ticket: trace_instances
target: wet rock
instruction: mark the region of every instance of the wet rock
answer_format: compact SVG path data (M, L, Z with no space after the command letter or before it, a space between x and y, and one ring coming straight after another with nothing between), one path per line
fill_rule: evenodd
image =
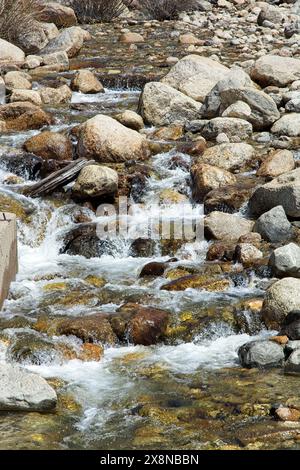
M24 62L25 58L25 53L18 47L0 38L0 64L1 62L8 63L16 63L20 62L20 63Z
M253 131L252 126L250 123L244 120L236 118L223 118L215 118L210 120L203 128L201 133L204 138L208 140L215 140L219 134L223 133L227 135L230 141L239 142L248 138L251 136Z
M91 93L89 94L104 92L104 88L100 81L96 77L94 73L88 70L79 70L76 74L72 80L70 86L73 91L78 91L82 93Z
M100 257L104 254L111 254L111 245L108 240L100 240L97 234L97 228L96 224L92 223L84 223L72 229L64 236L63 241L63 246L61 249L61 253L65 253L73 256L78 255L83 256L87 258Z
M58 88L46 87L41 88L39 92L43 103L45 104L49 104L54 105L68 103L71 101L72 96L72 92L68 86L64 85Z
M73 26L64 30L60 32L58 36L50 41L47 46L40 51L41 55L49 54L55 52L61 51L65 51L69 58L76 56L82 47L85 40L89 38L89 34L81 28L77 26Z
M137 306L132 317L129 321L127 327L127 335L129 340L134 344L138 344L146 346L156 344L161 340L162 340L166 332L169 318L169 313L165 311L150 307Z
M277 55L267 55L258 59L255 63L251 71L251 78L262 86L266 86L273 85L281 87L289 84L300 78L300 60L295 58L285 57Z
M47 160L52 159L63 161L64 160L71 160L73 155L73 151L72 144L68 137L62 134L55 132L46 131L32 137L25 141L23 145L25 150Z
M266 340L258 340L249 342L240 347L238 351L239 360L242 366L248 368L259 367L257 368L274 367L278 367L282 365L284 361L284 356L283 347L273 342Z
M117 343L117 338L112 329L108 319L108 315L99 313L82 317L66 319L59 324L57 329L59 334L68 336L73 335L79 338L86 343L91 343L98 342L111 345Z
M129 44L141 43L144 42L144 39L142 35L138 33L130 32L126 32L128 33L123 33L119 38L119 42Z
M288 356L294 351L298 349L300 349L300 340L290 340L287 335L281 336L288 339L287 340L285 343L285 349L286 356ZM298 316L298 314L296 318L300 318ZM288 315L287 319L289 317ZM291 322L294 323L294 322L295 321ZM293 316L293 311L292 314Z
M82 169L78 177L77 176L76 182L72 189L72 193L73 197L81 199L97 198L104 195L117 193L118 185L118 175L116 171L110 168L104 166L96 165L89 165Z
M208 193L213 189L219 188L228 185L236 183L236 178L234 175L227 171L214 166L203 163L198 163L193 166L191 170L192 186L192 191L193 199L198 202L203 200L204 196Z
M42 105L42 101L39 92L34 90L30 90L14 89L10 97L10 101L11 103L16 102L28 102L33 104L37 106L41 106Z
M263 304L262 311L262 318L269 329L278 329L282 326L287 315L294 310L300 309L300 280L291 277L287 277L276 282L267 290Z
M127 110L116 116L116 120L126 127L138 131L144 128L144 124L143 119L140 115L135 112L130 110Z
M216 84L220 80L228 74L229 69L223 65L209 58L198 55L188 55L175 64L167 75L162 80L162 82L180 91L195 100L202 102L205 98L205 97Z
M276 243L288 240L292 236L293 232L291 223L287 219L285 212L282 206L278 206L261 215L256 222L254 226L253 230L258 233L266 240L272 243Z
M203 155L199 157L198 161L219 167L229 171L239 170L252 160L254 156L255 152L252 146L248 144L242 143L224 143L211 147L204 151Z
M10 411L44 411L54 409L58 400L55 392L48 384L45 379L36 374L29 372L24 369L14 365L4 363L0 363L0 409Z
M286 150L278 150L273 152L264 159L259 169L256 174L257 176L268 177L273 178L293 170L295 167L295 163L292 151Z
M300 421L300 411L296 409L283 406L279 406L275 411L274 414L277 419L281 421L288 421L295 422ZM289 365L288 367L286 364L285 369L289 370Z
M282 116L279 120L274 123L271 129L271 132L275 134L280 135L294 137L300 136L300 114L296 113L290 113Z
M78 155L82 158L94 159L102 163L118 163L133 159L137 160L149 157L149 149L146 139L136 131L129 129L110 117L100 114L87 121L79 128L78 149Z
M162 276L168 265L164 262L150 262L145 265L142 269L139 277L154 276Z
M160 290L175 291L180 291L185 290L189 288L197 289L201 289L209 291L223 291L231 287L231 282L227 279L217 278L215 279L205 275L192 274L190 275L184 276L174 280L162 286Z
M130 248L130 252L131 256L136 257L150 257L154 256L156 249L156 244L154 240L142 238L137 238L137 239L133 241Z
M30 364L38 365L50 363L57 361L62 358L58 350L52 342L44 338L32 333L22 333L17 335L16 339L12 343L7 350L6 356L9 361L12 361L27 365Z
M255 215L260 215L277 206L282 206L287 216L294 217L300 217L300 194L299 190L300 174L300 170L299 168L281 175L264 185L257 188L251 197L249 203L249 211Z
M200 104L191 98L169 86L160 82L150 82L145 85L141 99L141 109L144 120L150 124L157 126L167 126L173 123L183 123L195 119L200 116L201 103Z
M38 174L41 169L43 163L41 158L23 151L8 147L4 147L0 146L0 163L1 167L19 176L25 177L30 179L34 179Z
M300 247L294 243L288 243L290 244L278 248L273 251L270 258L269 264L272 269L272 271L276 277L291 277L300 278Z
M249 243L240 243L236 246L235 255L237 261L247 266L251 265L254 262L258 260L263 258L263 253L258 249L254 246Z
M209 192L204 199L204 208L205 214L215 211L219 211L229 213L233 213L238 211L249 199L253 191L253 188L251 184L246 184L242 182L234 185L222 186Z
M162 191L161 191L159 195L159 198L160 204L167 206L174 204L187 204L189 201L188 197L183 194L182 194L175 190L171 189L166 189Z
M288 343L289 339L286 335L277 335L270 338L268 339L271 341L273 341L278 344L282 345L286 345ZM284 352L286 352L286 346L284 349Z
M44 126L52 124L52 117L40 108L28 102L16 102L0 106L0 121L5 121L6 131L24 131L34 129L38 129Z
M253 221L242 218L237 215L223 213L223 212L214 211L207 216L205 218L204 224L206 236L210 239L215 239L225 241L237 241L243 235L245 235L252 231L254 223Z
M31 77L26 73L24 72L12 71L10 72L9 72L5 75L4 80L7 90L11 91L12 90L16 89L29 90L32 88Z
M69 27L73 26L77 24L77 19L74 10L71 8L56 2L44 2L42 12L40 18L41 21L50 23L54 23L58 28Z

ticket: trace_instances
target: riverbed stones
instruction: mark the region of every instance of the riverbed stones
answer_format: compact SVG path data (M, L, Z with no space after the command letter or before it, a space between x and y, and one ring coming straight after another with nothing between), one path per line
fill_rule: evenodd
M63 161L64 160L71 160L73 155L73 151L72 144L68 137L63 134L56 132L45 131L32 137L25 141L23 145L25 150L38 156L46 160L51 159Z
M14 71L10 71L5 75L4 80L7 90L11 91L12 90L16 89L29 90L32 88L31 78L28 74L24 72Z
M277 135L280 135L292 137L296 137L300 136L300 114L298 113L290 113L282 116L279 120L274 123L271 129L271 132Z
M0 106L0 121L4 121L7 131L24 131L34 129L38 129L44 126L50 125L53 121L52 122L52 117L39 107L28 102L15 102Z
M126 127L111 117L100 114L80 125L78 141L78 153L81 158L94 159L101 163L119 163L134 159L139 160L149 157L149 150L146 138L137 132Z
M160 290L172 291L170 292L182 291L188 289L201 289L212 292L220 292L225 290L231 287L231 283L230 280L218 277L212 279L210 276L199 274L190 274L185 276L180 277L162 286Z
M143 119L140 115L135 112L131 110L125 110L125 111L117 115L116 118L122 125L131 129L138 131L144 128L144 124Z
M219 211L215 211L206 216L205 219L204 224L206 236L210 239L213 239L225 241L238 241L240 237L247 234L251 232L253 228L254 222L250 220L246 219L234 214L227 214Z
M249 163L250 163L253 158L255 154L255 150L251 145L244 143L225 143L216 145L205 150L202 156L198 158L198 162L202 162L208 164L221 168L228 171L232 171L239 170Z
M253 131L252 126L249 122L242 119L225 117L212 118L208 123L204 125L201 134L205 139L210 140L215 140L221 134L226 134L229 140L233 142L239 142L245 140L251 136Z
M278 367L284 364L284 354L283 347L277 343L266 340L258 340L256 341L251 341L241 346L238 351L239 360L242 366L248 368L252 368L256 367L260 368L271 367Z
M278 248L273 251L271 255L269 263L275 276L280 277L291 277L300 278L300 247L294 243L290 243L286 245Z
M198 202L203 200L204 196L213 189L232 184L236 183L236 177L231 173L227 171L214 166L203 163L198 163L193 166L191 170L192 185L192 189L193 199Z
M158 82L150 82L145 85L141 99L141 109L144 120L150 124L157 126L167 126L176 123L184 123L191 120L196 119L200 116L201 104L177 90L164 83Z
M59 334L68 336L71 335L75 336L86 343L95 343L99 342L103 344L108 344L112 345L116 343L117 338L113 331L109 322L107 314L98 313L76 318L72 317L61 322L57 328Z
M1 62L6 63L20 63L24 62L25 58L25 53L18 47L5 40L0 38L0 65L2 63Z
M35 179L42 167L43 160L35 155L25 152L22 150L4 146L0 146L0 163L1 167L17 175L22 177L26 177L30 179Z
M126 329L129 340L134 344L147 346L155 344L162 340L166 332L170 314L166 311L155 308L138 306L134 311L133 315L129 321Z
M81 28L77 26L73 26L65 29L59 33L60 34L49 42L46 47L41 50L40 53L42 55L48 54L59 51L65 51L69 58L75 57L78 53L82 47L84 42L89 36L89 34Z
M236 247L235 254L236 260L246 266L250 265L254 262L263 258L263 253L257 248L253 245L249 243L239 243Z
M295 167L295 163L292 151L286 150L277 150L270 153L263 161L259 169L256 174L259 176L270 178L274 178L282 174L292 171Z
M144 42L144 38L141 34L133 32L128 32L121 34L121 36L119 38L119 42L127 44L131 44L142 43Z
M184 93L188 96L202 103L205 97L218 81L225 77L229 73L229 69L225 66L209 58L192 54L185 57L176 63L169 72L162 80L162 82Z
M266 292L262 309L262 318L269 329L278 329L282 326L287 315L294 310L300 310L300 280L292 277L286 277L274 283Z
M299 79L300 77L300 60L296 58L286 57L275 55L265 55L258 59L255 63L251 71L251 78L262 86L264 87L272 85L283 87Z
M287 218L283 206L277 206L268 211L261 215L257 220L254 226L253 231L258 233L266 240L272 243L278 243L290 239L293 233L292 225Z
M48 104L55 105L68 103L71 101L72 97L72 92L70 88L66 85L63 85L57 88L47 87L45 87L41 88L39 92L43 103L47 105Z
M72 90L87 94L104 93L104 88L100 81L97 78L94 73L88 70L79 70L76 74L72 80L70 85Z
M249 203L249 209L251 213L258 216L277 206L282 206L287 216L294 217L300 217L300 167L294 170L281 175L275 178L270 182L257 188L251 197Z
M241 182L236 182L238 183L219 187L212 190L205 196L204 201L204 209L206 214L215 211L219 210L223 212L232 213L237 212L244 204L248 202L249 198L253 192L253 188L251 183L249 184Z
M9 100L11 103L16 102L28 102L33 104L37 106L41 106L42 105L42 101L39 92L34 90L28 89L29 90L18 89L14 89L11 94Z
M0 409L3 411L46 411L55 408L57 401L57 397L55 392L48 384L45 379L18 366L1 362L0 367Z
M118 173L114 170L110 168L104 166L96 165L89 165L82 169L79 175L76 180L76 182L72 189L72 193L73 197L81 199L97 198L104 195L112 195L117 191L118 187Z
M249 105L243 101L238 100L229 106L225 110L222 114L222 117L231 117L246 120L250 117L251 113L251 109Z

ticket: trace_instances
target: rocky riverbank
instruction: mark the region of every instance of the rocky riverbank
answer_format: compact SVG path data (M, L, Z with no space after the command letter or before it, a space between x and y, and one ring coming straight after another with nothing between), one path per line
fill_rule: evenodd
M139 8L110 23L78 25L73 9L55 4L47 8L40 26L44 34L35 35L21 48L0 39L0 210L16 213L18 219L20 272L0 317L0 373L4 385L0 389L2 448L54 448L270 449L299 447L300 407L297 395L300 366L300 247L300 171L299 166L300 104L299 2L278 5L242 0L198 1L198 11L181 13L177 20L160 22L144 16ZM99 239L99 204L118 210L125 195L129 204L138 203L130 214L128 234ZM174 236L183 218L183 206L204 232L200 240L193 228L182 237ZM148 223L150 213L155 234L162 234L162 224L172 222L170 236L143 237L131 235ZM122 228L121 216L113 223Z

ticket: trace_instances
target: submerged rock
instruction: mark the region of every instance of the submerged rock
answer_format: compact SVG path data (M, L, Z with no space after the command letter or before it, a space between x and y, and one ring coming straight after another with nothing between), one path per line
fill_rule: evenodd
M36 374L29 372L24 369L17 366L5 363L0 363L0 409L4 411L46 411L55 408L57 401L57 397L55 392L48 384L45 379Z
M283 365L284 359L284 354L283 347L277 343L266 340L258 340L249 342L240 347L238 351L239 360L242 366L247 368L260 367L278 367Z
M210 276L204 275L193 274L184 276L174 280L162 286L160 290L175 291L181 291L190 288L197 289L201 289L209 291L222 291L227 289L231 287L231 283L228 279L216 278L210 278Z

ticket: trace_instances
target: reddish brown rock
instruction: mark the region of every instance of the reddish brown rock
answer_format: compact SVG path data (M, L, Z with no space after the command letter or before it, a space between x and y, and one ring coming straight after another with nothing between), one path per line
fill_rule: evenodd
M138 344L146 346L158 343L162 339L166 332L169 317L169 313L163 310L150 307L137 306L135 311L127 326L127 331L129 339L135 344Z
M50 159L61 160L71 160L73 153L72 144L70 140L65 135L55 132L45 131L28 139L24 144L24 148L25 150L41 157L46 160Z
M109 322L109 315L100 313L88 316L75 318L66 319L59 324L57 329L59 334L68 336L73 335L81 339L83 342L88 343L100 342L104 344L116 344L117 338L113 331Z

